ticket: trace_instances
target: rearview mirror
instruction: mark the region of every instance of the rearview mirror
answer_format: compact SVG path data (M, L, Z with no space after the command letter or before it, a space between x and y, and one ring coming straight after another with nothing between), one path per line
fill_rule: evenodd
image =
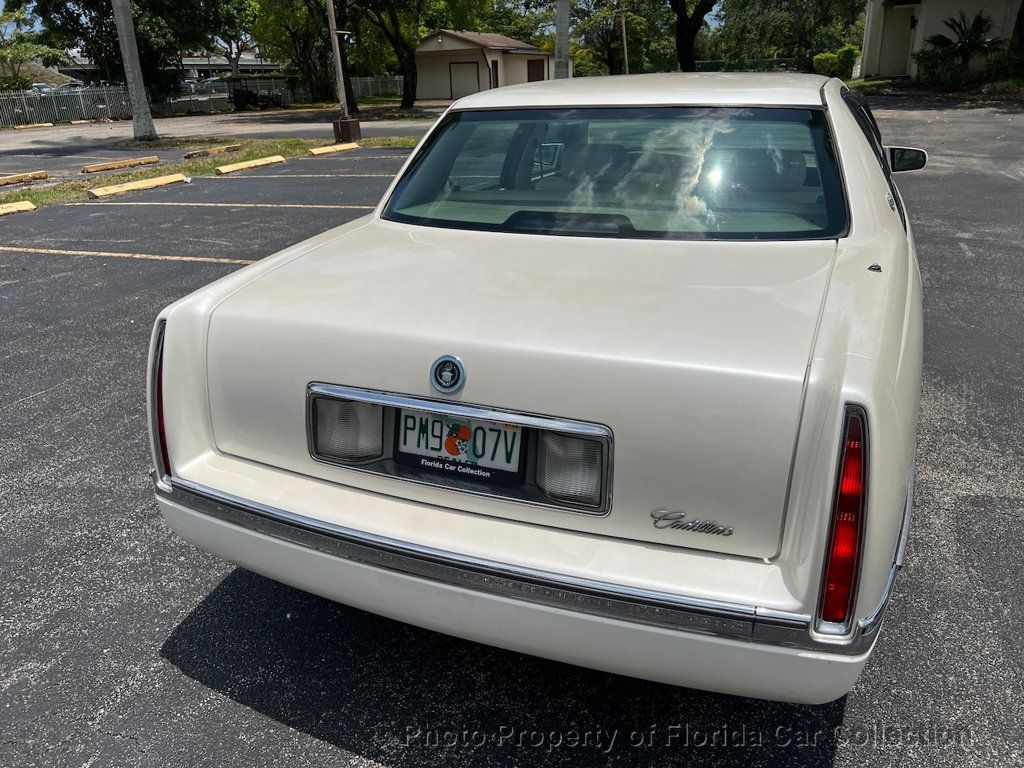
M927 161L927 155L925 151L917 148L895 147L888 147L890 168L892 172L902 172L918 170L924 167Z

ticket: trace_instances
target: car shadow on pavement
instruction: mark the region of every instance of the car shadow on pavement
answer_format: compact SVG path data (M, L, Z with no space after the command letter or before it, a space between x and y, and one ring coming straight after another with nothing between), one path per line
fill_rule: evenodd
M228 575L180 624L162 646L162 655L189 677L255 711L354 754L388 766L603 765L660 765L829 766L833 762L846 699L820 706L798 706L714 694L631 679L513 653L427 631L318 598L239 568Z

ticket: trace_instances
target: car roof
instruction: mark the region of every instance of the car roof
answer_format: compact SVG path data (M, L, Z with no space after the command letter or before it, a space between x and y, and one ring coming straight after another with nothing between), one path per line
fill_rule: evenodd
M484 109L521 107L687 105L714 106L740 105L763 106L822 106L821 89L829 79L825 76L790 73L724 73L667 73L635 75L585 77L544 81L485 90L465 97L455 103L454 109Z

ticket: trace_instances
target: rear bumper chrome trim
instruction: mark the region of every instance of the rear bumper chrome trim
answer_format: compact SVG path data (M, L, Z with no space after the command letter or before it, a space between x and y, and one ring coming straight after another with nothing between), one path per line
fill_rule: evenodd
M810 634L811 616L684 596L524 568L422 546L345 527L257 503L179 478L163 478L156 486L157 496L200 514L286 542L354 562L470 590L623 621L738 640L855 656L871 648L876 632L856 636L853 641L843 645L816 641Z

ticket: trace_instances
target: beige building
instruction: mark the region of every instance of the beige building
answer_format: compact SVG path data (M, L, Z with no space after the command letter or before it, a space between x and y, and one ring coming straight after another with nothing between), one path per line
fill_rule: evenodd
M925 39L936 34L953 35L943 23L946 18L957 16L962 9L971 19L981 9L993 20L992 36L1008 38L1012 31L1021 0L868 0L866 8L865 30L860 76L903 76L916 74L916 65L911 54L925 47Z
M553 55L542 51L533 46L499 34L447 30L441 29L426 37L416 50L417 64L417 99L457 99L475 92L501 86L549 79L553 77Z

